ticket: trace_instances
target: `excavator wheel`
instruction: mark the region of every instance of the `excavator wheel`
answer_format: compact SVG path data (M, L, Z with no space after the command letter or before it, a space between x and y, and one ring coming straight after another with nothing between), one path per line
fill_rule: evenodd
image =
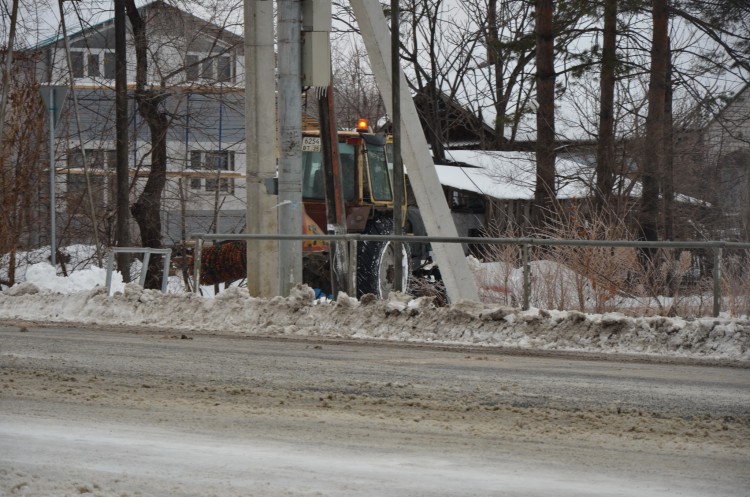
M368 293L373 294L382 299L387 297L394 288L394 260L395 256L393 242L359 242L357 253L357 296L360 297ZM392 219L385 217L376 217L368 222L364 234L377 235L388 235L393 233L393 224ZM402 287L405 291L408 287L411 260L409 244L401 244L403 255L404 274Z

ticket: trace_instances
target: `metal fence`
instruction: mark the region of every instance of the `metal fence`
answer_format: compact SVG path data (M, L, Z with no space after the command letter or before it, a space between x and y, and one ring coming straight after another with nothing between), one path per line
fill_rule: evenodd
M744 312L750 310L750 243L720 241L688 242L664 241L654 242L622 240L575 240L544 238L441 237L431 236L411 236L347 234L343 235L282 235L260 234L207 234L197 233L190 236L196 241L194 275L195 281L200 281L200 259L204 241L261 240L289 240L335 242L398 242L413 245L443 243L459 243L466 247L513 247L522 272L522 295L520 304L525 310L531 306L532 286L532 264L553 257L568 263L596 249L618 249L631 251L629 257L638 259L637 266L643 274L628 277L633 281L640 282L651 281L654 287L648 290L655 298L660 285L655 275L666 275L663 286L676 285L690 288L691 284L695 287L691 291L706 289L706 283L710 283L711 308L713 316L718 316L722 308L722 288L728 286L722 271L724 256L731 251L733 255L734 278L739 280L739 290L742 294L737 296L743 301ZM690 254L687 273L684 267L675 273L668 268L670 262L680 264L674 255L686 252ZM572 265L571 271L589 282L598 277L597 271ZM483 251L486 257L492 259L493 249ZM564 247L569 252L561 254L553 252ZM623 292L614 286L609 293ZM603 278L605 285L613 282ZM605 264L609 263L604 256Z

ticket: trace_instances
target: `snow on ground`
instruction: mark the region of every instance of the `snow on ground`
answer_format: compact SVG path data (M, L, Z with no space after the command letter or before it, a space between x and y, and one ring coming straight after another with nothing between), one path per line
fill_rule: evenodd
M288 298L261 299L250 297L244 288L232 287L215 296L203 297L188 293L166 293L144 289L134 284L123 284L120 274L113 274L112 296L108 296L105 287L106 270L92 266L73 272L67 277L58 276L47 262L32 264L23 271L25 281L0 291L0 319L52 323L79 323L87 325L147 326L194 332L216 332L263 336L349 338L529 349L580 351L603 353L638 354L750 362L750 321L746 318L708 318L688 319L661 317L630 317L620 313L588 314L575 311L549 311L535 308L525 311L513 307L475 302L459 302L446 307L436 307L428 297L415 299L405 294L393 294L386 301L364 298L360 301L344 294L335 302L316 300L312 289L302 286L295 288Z

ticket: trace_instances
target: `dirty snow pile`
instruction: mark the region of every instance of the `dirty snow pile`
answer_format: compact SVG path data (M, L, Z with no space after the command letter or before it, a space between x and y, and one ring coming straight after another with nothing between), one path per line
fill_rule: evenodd
M113 274L112 297L104 289L105 270L94 267L74 272L67 278L59 277L48 263L39 263L27 267L24 281L0 292L0 320L46 323L77 323L96 326L143 326L187 332L214 332L261 336L278 336L344 338L549 350L584 351L602 353L637 354L750 362L750 320L733 318L688 319L660 317L629 317L619 313L589 314L573 311L521 310L512 307L474 302L461 302L445 307L436 307L430 297L416 298L397 293L382 301L366 296L360 300L344 295L334 302L316 300L312 289L305 286L295 287L288 298L261 299L250 297L244 288L234 287L208 298L186 293L162 293L155 290L145 290L136 284L123 284L120 275Z

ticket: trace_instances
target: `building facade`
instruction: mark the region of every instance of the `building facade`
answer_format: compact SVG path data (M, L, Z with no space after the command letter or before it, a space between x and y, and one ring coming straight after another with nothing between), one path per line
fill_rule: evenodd
M161 109L169 125L167 136L167 179L162 198L162 228L164 244L169 245L186 239L193 232L238 232L243 230L246 209L244 107L244 49L242 37L211 23L160 2L155 2L138 9L146 24L149 43L148 80L152 88L167 95ZM56 134L57 209L62 219L61 228L70 232L59 236L68 243L90 241L93 227L89 185L100 239L113 240L116 202L115 82L114 21L108 20L69 36L69 56L63 39L51 40L36 47L35 75L40 84L64 85L70 87ZM137 198L150 172L151 137L147 123L140 117L134 97L135 50L128 22L127 45L129 162L131 204ZM137 243L138 232L134 228L132 240Z
M713 171L718 205L721 209L726 227L724 237L743 240L750 240L750 85L746 85L715 118L710 121L703 131L703 143L705 147L706 163L709 170Z

